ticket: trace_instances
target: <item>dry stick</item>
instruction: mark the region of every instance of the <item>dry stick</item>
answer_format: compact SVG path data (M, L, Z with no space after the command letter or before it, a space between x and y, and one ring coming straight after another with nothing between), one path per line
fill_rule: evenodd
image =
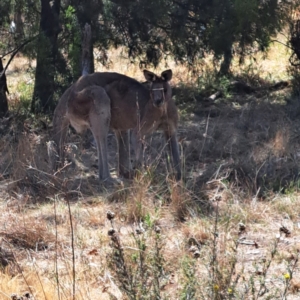
M71 239L72 257L72 267L73 285L73 294L72 296L73 300L75 300L75 291L76 285L75 278L76 274L75 271L75 256L74 239L74 232L72 218L71 210L70 205L69 199L67 198L68 209L70 221L71 235Z
M165 144L161 147L163 148L154 149L157 151L155 153L156 157L154 161L155 163L156 161L156 169L160 162L160 161L158 160L163 159L163 154L164 156L166 167L166 178L169 173L170 173L171 169L171 166L169 166L168 157L168 145L167 143L163 143ZM153 135L151 135L151 139L150 143L152 143L153 139ZM161 135L160 138L162 140L163 140ZM153 147L152 148L153 150Z
M212 101L216 100L219 96L221 96L222 93L219 91L216 92L207 98L207 99Z
M213 250L211 263L212 267L212 273L213 285L217 284L216 280L217 274L217 263L218 265L217 258L217 245L218 231L219 213L219 202L217 201L216 211L215 218L214 226L213 239ZM213 294L214 292L213 286L212 285Z
M202 154L205 144L207 136L208 124L209 126L210 111L209 114L207 118L207 120L205 132L203 135L205 137L204 142L201 149L199 156L199 159L202 155Z
M54 207L55 225L55 271L57 287L58 298L59 300L61 299L60 294L60 285L59 281L58 266L58 239L57 222L57 214L56 203L56 199L54 199Z
M71 162L70 162L66 164L61 168L59 169L52 175L55 176L67 167L71 165L73 163Z
M141 157L140 157L142 154L142 166L139 166L138 167L142 167L141 168L142 171L144 167L144 153L145 149L143 145L141 144L142 142L142 140L140 136L141 124L140 115L140 111L138 99L138 92L136 92L136 103L137 113L137 128L136 132L137 132L135 139L136 139L135 144L135 150L134 148L135 154L135 167L137 167L137 165L137 163L140 163L139 161L137 162L137 150L139 151L139 160L141 160ZM140 153L141 151L141 147L143 147L143 153Z
M257 197L259 193L260 189L260 188L261 187L257 188L257 178L260 171L266 162L265 160L261 165L256 172L255 177L255 182L254 182L256 193L255 197L252 199L255 201L252 201L256 203Z
M167 143L165 143L165 147L163 147L163 152L167 154L166 156L167 160L166 159L167 167L167 174L171 173L176 170L173 169L174 163L172 152L172 148L171 150L169 146L167 150L166 150L167 146L167 144L170 140L170 137L167 142ZM163 112L166 116L167 117L168 131L170 132L169 120L167 110L167 105L168 104L164 103L164 112ZM171 160L171 167L168 158L168 153L166 151L168 150L170 151L170 155L169 156ZM163 91L164 100L165 102L165 96ZM177 132L176 133L177 135Z

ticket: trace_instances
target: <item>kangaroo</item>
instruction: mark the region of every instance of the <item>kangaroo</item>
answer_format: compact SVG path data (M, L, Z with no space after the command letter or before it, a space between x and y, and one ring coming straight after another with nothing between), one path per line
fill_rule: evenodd
M176 106L172 98L171 88L169 82L172 77L172 70L166 70L159 76L147 70L143 70L148 87L132 78L118 73L106 72L96 72L92 74L82 76L63 93L54 112L53 123L53 139L58 149L59 163L64 161L64 145L69 124L79 133L89 128L93 135L97 145L99 176L100 181L113 181L110 175L107 156L107 136L110 128L115 132L118 142L119 162L118 166L119 174L127 179L132 177L132 170L129 145L129 130L132 130L132 140L137 164L141 164L141 138L147 134L159 129L163 130L171 153L172 164L176 171L176 180L181 180L181 171L179 151L177 136L178 114Z

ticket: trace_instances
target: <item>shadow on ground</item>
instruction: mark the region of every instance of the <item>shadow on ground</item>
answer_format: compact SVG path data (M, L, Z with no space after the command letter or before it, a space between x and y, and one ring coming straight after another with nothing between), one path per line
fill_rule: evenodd
M297 186L299 181L300 131L300 106L297 100L285 100L290 90L287 84L271 90L269 86L264 90L262 88L244 92L233 90L230 97L222 96L215 100L199 95L189 87L185 92L184 87L173 90L181 112L181 119L178 134L181 150L185 187L192 194L194 199L201 202L207 197L213 197L211 191L217 187L221 190L229 186L242 190L246 195L264 197L269 191L284 192ZM97 165L96 151L90 132L81 137L70 130L66 148L70 165L56 176L52 174L49 165L46 143L50 139L51 125L45 126L46 121L42 120L33 122L27 118L12 114L11 117L0 121L0 134L1 138L0 153L0 183L2 190L14 197L21 195L40 201L59 193L84 196L98 194ZM145 156L146 174L151 177L153 186L167 185L168 170L166 160L163 134L156 132L146 140ZM108 138L109 150L109 165L115 177L117 157L115 136L111 133ZM186 101L182 98L187 94ZM131 185L126 182L124 187Z

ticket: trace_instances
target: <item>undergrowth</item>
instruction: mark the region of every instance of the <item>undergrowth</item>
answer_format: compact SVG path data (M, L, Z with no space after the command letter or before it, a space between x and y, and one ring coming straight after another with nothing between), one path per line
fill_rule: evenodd
M117 189L99 190L95 151L88 137L83 138L70 130L66 149L68 161L59 174L54 174L49 167L46 143L50 139L51 123L50 118L31 115L28 110L33 85L20 84L17 88L22 95L11 97L13 110L12 117L0 121L0 195L1 199L0 234L0 299L7 299L30 293L33 299L213 299L298 299L300 286L298 233L299 212L299 129L297 97L289 97L290 88L275 91L270 89L277 76L270 75L269 64L257 66L251 61L238 72L233 72L234 76L217 78L212 66L205 67L197 76L176 65L174 97L186 122L180 122L178 133L184 181L174 182L163 153L166 147L161 133L155 133L145 141L145 166L132 182L124 181ZM116 141L111 133L108 138L109 144L109 163L114 176L117 157L115 149ZM142 73L136 66L129 70L128 65L120 64L121 71L111 64L111 71L118 71L138 78ZM254 89L241 95L232 88L232 81L238 81ZM218 98L214 100L207 99L219 90ZM278 104L283 98L288 105Z
M217 207L214 217L214 223L211 234L204 244L194 239L189 243L184 255L180 258L177 266L179 274L179 287L172 296L173 299L212 299L216 300L223 299L286 299L295 292L295 285L292 280L298 266L299 250L295 251L292 256L286 264L284 273L275 278L270 272L271 265L277 263L279 237L275 238L264 258L253 262L253 269L251 273L245 271L245 266L238 264L239 248L245 241L242 236L246 227L241 223L239 230L233 238L225 240L226 232L221 235L219 229L222 226ZM111 239L110 246L112 250L109 256L109 266L119 287L129 299L169 299L170 295L165 287L174 284L172 274L177 271L169 264L164 249L166 245L162 242L165 238L163 230L153 224L145 229L141 224L132 229L130 246L124 241L114 227L113 221L115 214L109 211L106 216L110 220L112 228L107 232ZM276 287L272 286L273 281L280 282ZM254 248L259 248L258 244L253 243Z

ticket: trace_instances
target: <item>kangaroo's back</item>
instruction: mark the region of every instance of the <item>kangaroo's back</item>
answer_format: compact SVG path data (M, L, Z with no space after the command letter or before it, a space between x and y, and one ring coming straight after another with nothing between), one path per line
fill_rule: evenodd
M130 129L136 126L138 119L136 118L142 118L145 111L145 108L150 98L149 90L143 84L132 78L122 74L111 72L95 72L95 73L80 77L74 85L74 90L78 92L89 86L94 86L92 85L101 86L106 91L111 101L111 121L110 126L114 129L121 129L123 130Z
M120 92L125 92L131 88L136 89L140 89L140 88L144 89L143 85L136 80L132 78L125 75L114 72L95 72L95 73L82 76L73 84L75 90L80 91L85 88L93 85L100 86L106 90L109 90L112 85L115 89L117 86Z

